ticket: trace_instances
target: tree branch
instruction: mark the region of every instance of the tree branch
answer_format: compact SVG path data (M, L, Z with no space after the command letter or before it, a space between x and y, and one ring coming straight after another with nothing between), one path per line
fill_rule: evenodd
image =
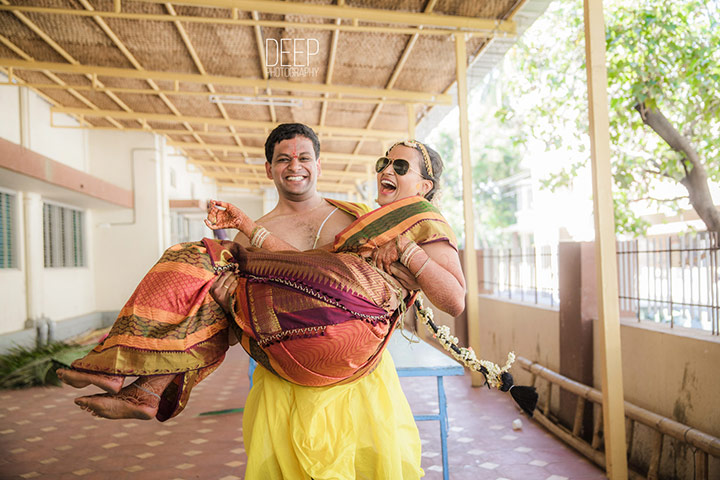
M642 172L656 175L661 176L677 181L678 180L667 173L666 173L659 170L643 169L642 168Z
M686 176L679 181L688 190L689 200L694 209L705 224L709 231L720 232L720 212L715 206L709 189L707 172L697 152L692 146L687 138L678 131L657 108L648 109L646 103L640 102L634 107L640 114L643 122L659 135L671 148L683 155L682 164ZM688 163L692 164L692 169L688 168ZM653 172L657 174L663 172Z
M655 201L661 203L665 202L669 203L674 202L685 199L689 198L688 194L683 196L680 196L672 198L665 198L643 197L629 200L630 202L651 201Z
M667 119L659 109L655 108L653 109L647 108L646 104L641 102L636 105L635 109L639 112L643 122L659 135L672 149L683 154L691 164L695 167L702 164L696 151L689 142Z

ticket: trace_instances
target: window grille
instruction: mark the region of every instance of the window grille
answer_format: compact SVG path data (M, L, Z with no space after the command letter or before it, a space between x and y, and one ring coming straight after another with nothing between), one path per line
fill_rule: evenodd
M17 268L17 262L15 224L15 212L16 196L12 194L4 192L0 192L0 268Z
M86 266L84 234L84 212L77 210L52 204L44 203L43 208L44 240L44 267L82 267Z

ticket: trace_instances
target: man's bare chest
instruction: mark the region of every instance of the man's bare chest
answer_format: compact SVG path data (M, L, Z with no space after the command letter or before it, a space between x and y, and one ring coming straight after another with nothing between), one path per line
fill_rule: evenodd
M323 218L320 218L316 215L309 215L305 217L301 215L288 215L286 216L278 217L266 222L266 227L275 235L299 249L304 250L312 249L315 245L318 233L323 222Z

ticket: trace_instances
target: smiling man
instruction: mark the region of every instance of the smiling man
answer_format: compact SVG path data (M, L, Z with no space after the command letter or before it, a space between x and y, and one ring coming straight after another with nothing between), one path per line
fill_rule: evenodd
M334 240L335 235L351 223L355 218L353 208L350 204L328 201L316 191L317 180L321 173L321 164L319 159L320 147L319 141L313 130L302 124L294 123L279 125L269 136L265 145L266 162L265 166L267 175L274 183L279 195L278 205L256 222L300 250L306 250L330 243ZM239 235L234 241L247 242L245 236Z
M390 356L387 351L378 366L373 372L351 383L328 387L306 387L290 383L259 365L253 377L253 386L246 401L243 419L243 433L248 460L245 478L249 480L296 479L418 479L423 473L420 464L420 443L419 434ZM311 128L301 124L282 124L272 131L265 144L267 177L272 179L279 194L278 205L256 222L298 250L307 250L333 243L335 236L368 210L367 206L323 198L317 191L317 180L321 173L319 140ZM212 294L227 311L229 294L236 289L237 278L227 274L216 280ZM234 241L247 245L247 237L239 234Z

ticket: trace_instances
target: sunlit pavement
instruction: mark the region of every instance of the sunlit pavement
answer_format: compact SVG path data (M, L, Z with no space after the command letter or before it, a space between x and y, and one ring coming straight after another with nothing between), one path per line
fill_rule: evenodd
M204 412L227 410L242 407L248 391L247 358L241 348L234 347L222 367L195 389L188 408L176 418L164 423L153 421L113 421L95 418L75 406L72 400L78 395L96 393L90 389L44 388L0 392L0 479L90 479L137 480L243 479L246 459L242 438L242 413L200 416ZM526 480L603 479L605 473L534 423L520 414L509 395L470 386L470 377L445 377L450 422L448 439L450 479L499 479ZM438 422L418 422L423 448L422 465L429 480L442 479L442 465ZM402 384L415 413L432 413L437 407L435 378L402 378ZM522 429L513 431L512 421L521 417Z

